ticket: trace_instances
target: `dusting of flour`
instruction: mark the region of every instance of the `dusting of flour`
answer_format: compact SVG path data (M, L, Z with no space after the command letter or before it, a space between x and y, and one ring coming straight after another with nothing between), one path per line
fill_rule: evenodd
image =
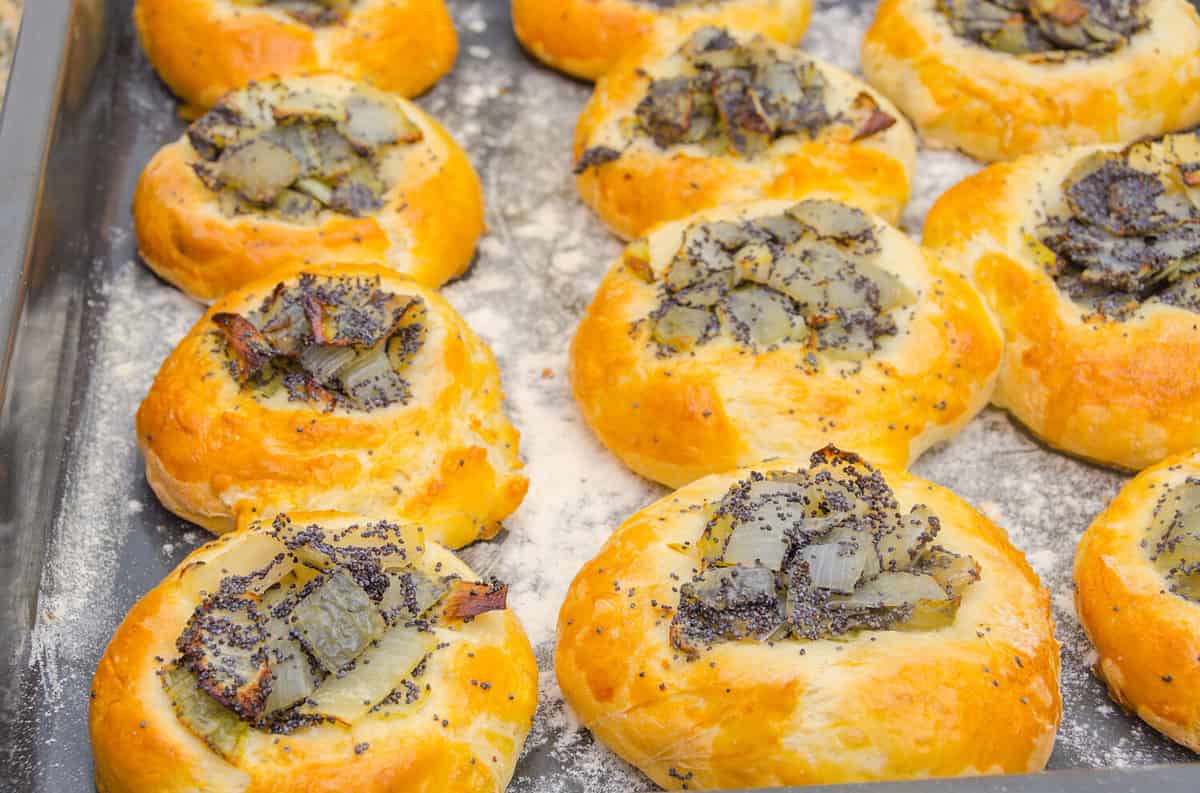
M520 431L532 489L497 541L471 546L463 555L480 572L510 581L511 600L535 647L541 673L541 706L511 789L520 793L614 793L653 787L646 779L593 740L565 706L553 674L552 656L558 608L575 573L622 520L666 492L630 473L591 436L572 400L566 372L568 341L605 269L621 248L576 197L570 171L572 126L589 93L588 87L539 67L519 52L508 30L506 1L451 0L463 45L455 72L421 101L465 146L484 179L490 229L471 272L445 289L446 296L493 349L501 367L509 412ZM93 374L76 425L65 492L48 557L32 658L46 705L48 742L81 740L89 677L108 637L132 602L204 539L205 534L169 515L157 504L144 481L133 432L133 414L162 359L203 311L133 262L128 216L120 216L109 231L110 252L93 266L88 346ZM1121 476L1047 452L998 411L987 410L959 437L924 456L915 470L964 496L1007 530L1051 591L1063 654L1064 719L1053 767L1132 765L1187 758L1113 706L1089 672L1090 650L1074 616L1070 566L1078 535L1121 485ZM859 45L875 4L819 1L806 49L857 73ZM119 94L158 145L180 133L171 102L142 59L136 61ZM977 167L954 153L922 152L904 228L916 235L934 198ZM86 785L89 768L64 769L57 778ZM128 184L142 163L129 162Z

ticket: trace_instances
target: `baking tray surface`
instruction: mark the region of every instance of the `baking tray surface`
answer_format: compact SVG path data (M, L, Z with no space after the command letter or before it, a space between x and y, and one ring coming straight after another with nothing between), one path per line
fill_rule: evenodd
M42 30L70 4L77 26L67 56L94 50L100 60L63 86L37 226L27 255L29 299L19 332L0 427L0 626L13 639L0 660L0 763L0 789L62 793L93 790L86 718L90 676L109 636L131 605L207 536L163 510L149 490L134 440L133 415L162 360L203 311L136 263L129 208L136 176L157 148L183 132L175 102L153 73L133 38L129 0L94 3L45 0L27 10L27 22ZM652 784L589 737L563 703L551 669L555 618L571 578L621 520L667 492L631 474L591 436L572 401L566 375L567 343L597 284L621 246L574 196L570 133L590 88L538 66L521 52L511 34L507 0L450 0L462 41L457 69L419 103L443 122L469 152L485 183L490 231L469 274L446 288L445 295L495 350L532 484L528 498L498 539L464 551L477 570L511 582L510 598L534 642L541 671L541 701L531 736L510 789L517 793L646 791ZM923 456L914 471L961 494L1007 530L1051 591L1063 654L1064 721L1050 767L1058 769L1131 768L1196 760L1114 706L1090 672L1091 651L1074 615L1070 567L1081 531L1115 494L1125 477L1045 450L999 411L987 409L961 436ZM1080 789L1105 793L1154 787L1161 792L1200 790L1200 769L1178 768L1097 778L1083 770L1058 777L896 786L898 791L952 790L961 793ZM853 71L875 2L819 0L805 48ZM903 223L916 234L933 199L977 167L955 153L922 153L914 199Z

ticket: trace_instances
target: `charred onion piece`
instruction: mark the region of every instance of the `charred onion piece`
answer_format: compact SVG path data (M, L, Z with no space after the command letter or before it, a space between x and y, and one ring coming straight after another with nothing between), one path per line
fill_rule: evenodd
M196 610L179 639L178 646L186 666L196 676L199 687L211 697L247 720L256 721L263 715L270 686L270 674L265 644L267 637L264 618L259 612L253 597L218 595L209 598Z
M276 352L255 326L245 318L237 314L227 313L219 313L213 316L213 320L222 330L236 364L238 382L244 383L269 365Z
M488 612L507 608L507 600L508 586L497 583L473 583L459 580L454 582L445 598L444 615L450 618L458 619L480 615Z
M853 114L864 119L853 134L852 141L859 141L889 129L896 124L897 118L882 110L873 96L866 92L860 92L854 101L851 109Z

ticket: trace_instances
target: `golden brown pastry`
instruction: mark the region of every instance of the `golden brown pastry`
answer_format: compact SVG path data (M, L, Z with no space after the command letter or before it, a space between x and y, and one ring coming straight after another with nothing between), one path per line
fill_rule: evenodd
M454 548L496 534L501 520L518 507L529 485L518 456L518 434L503 413L499 374L491 352L441 296L382 267L356 265L316 268L258 281L226 296L212 307L165 361L137 415L137 433L151 487L169 510L218 534L233 529L238 518L290 510L333 509L377 515L400 514L425 525L430 538Z
M331 71L349 78L369 81L381 90L409 97L423 93L452 68L457 52L457 38L445 0L135 0L134 19L142 46L164 82L196 112L212 107L222 96L253 81L272 77Z
M605 744L666 789L726 789L1039 771L1051 753L1060 714L1058 646L1054 639L1048 594L1004 532L948 491L893 468L874 469L855 456L828 447L807 462L779 460L698 480L628 519L575 578L559 616L556 671L564 696L585 725Z
M1127 483L1112 504L1092 524L1083 537L1075 559L1076 603L1079 619L1100 656L1094 671L1105 681L1114 699L1160 732L1194 751L1200 751L1200 454L1192 452L1155 465Z
M512 14L517 37L534 56L551 67L586 80L596 80L614 66L622 57L638 52L661 36L680 31L690 31L708 25L721 25L761 33L779 42L791 44L800 40L808 26L812 10L812 0L512 0Z
M863 68L868 80L894 101L917 128L927 144L956 148L976 158L991 161L1073 145L1130 142L1200 123L1200 18L1187 0L897 0L882 0L862 50Z
M820 198L796 203L772 201L715 209L660 227L629 247L604 279L575 336L571 352L571 381L584 417L603 442L638 474L671 486L774 456L798 456L831 442L858 449L869 458L904 467L930 446L953 435L987 403L1001 359L1001 337L980 298L964 277L944 267L896 229L844 204Z
M110 643L93 678L90 729L99 793L269 793L275 791L390 793L499 793L505 788L531 724L537 696L537 669L530 645L516 616L505 608L506 587L495 581L481 583L466 565L412 526L333 513L295 514L248 526L198 549L130 611Z
M467 270L484 227L482 188L467 156L435 121L410 102L332 74L257 83L224 97L215 108L192 124L185 136L160 150L141 175L134 200L134 221L141 257L153 271L195 298L208 301L284 267L353 261L376 261L434 288Z
M707 26L691 34L661 38L644 56L623 63L601 79L577 126L575 144L577 186L582 197L618 235L630 240L658 224L716 205L765 198L793 198L824 191L896 223L907 201L916 155L916 136L891 103L848 73L796 50L750 33Z
M1006 342L1004 361L994 399L1048 444L1063 451L1109 465L1138 470L1200 443L1200 236L1200 139L1190 134L1127 147L1088 147L991 166L947 192L929 213L923 240L950 263L971 276L1004 327Z

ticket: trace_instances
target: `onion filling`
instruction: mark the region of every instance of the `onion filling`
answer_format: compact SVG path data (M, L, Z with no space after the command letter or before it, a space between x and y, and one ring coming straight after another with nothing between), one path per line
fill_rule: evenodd
M1036 61L1061 61L1071 57L1104 55L1124 47L1132 36L1148 27L1150 23L1146 10L1147 0L938 0L938 8L958 35L996 51L1024 57Z
M710 154L752 157L761 154L777 141L795 135L809 141L825 134L839 134L847 140L860 140L883 132L896 123L896 118L883 111L869 93L861 92L850 105L838 111L828 106L828 82L818 66L806 57L781 57L770 43L758 36L742 41L725 29L706 27L695 32L676 54L679 64L670 75L652 79L632 118L626 119L623 126L635 137L650 138L660 148L688 145L703 146ZM576 173L617 160L623 152L601 145L584 151L576 165Z
M384 196L391 187L384 179L380 164L394 147L419 142L424 135L392 97L359 87L344 98L330 96L307 89L291 89L286 83L254 84L228 96L188 128L187 136L199 158L192 166L200 180L217 195L218 203L227 215L262 214L288 223L313 224L325 210L357 217L369 214L383 207Z
M881 251L876 225L861 211L830 200L805 200L781 214L737 223L726 221L696 223L685 231L683 242L659 284L659 305L648 318L652 339L662 357L682 353L722 337L757 352L786 344L797 344L835 359L856 361L867 358L879 349L883 339L899 333L894 311L916 301L913 294L879 263ZM645 265L638 276L653 283L656 275ZM641 262L636 244L625 262Z
M669 631L674 647L692 658L718 642L746 640L829 639L868 630L930 630L952 625L965 592L981 575L976 560L934 544L941 522L922 504L904 513L880 473L856 456L829 447L813 456L809 469L792 472L757 474L733 486L715 507L698 546L702 562L700 571L680 588L680 602Z
M1061 291L1098 318L1120 321L1132 317L1144 303L1169 305L1200 313L1200 137L1191 132L1155 142L1136 143L1120 152L1098 152L1081 159L1061 186L1065 210L1047 218L1027 240L1034 259L1043 265Z
M366 715L416 701L411 682L439 646L433 630L438 624L449 627L488 612L505 609L507 588L495 582L480 583L429 574L416 565L424 550L407 542L400 526L383 522L353 526L333 533L317 525L297 526L281 516L264 536L274 541L277 553L268 565L245 575L225 575L215 593L205 596L177 641L179 655L160 671L164 689L181 722L227 759L235 755L248 729L287 734L314 722L352 725Z
M382 291L379 280L301 274L296 284L280 283L259 309L245 316L222 312L213 316L231 375L246 389L263 398L285 388L291 400L315 402L331 410L338 406L367 410L407 403L411 397L410 384L402 375L425 344L427 311L421 298Z

